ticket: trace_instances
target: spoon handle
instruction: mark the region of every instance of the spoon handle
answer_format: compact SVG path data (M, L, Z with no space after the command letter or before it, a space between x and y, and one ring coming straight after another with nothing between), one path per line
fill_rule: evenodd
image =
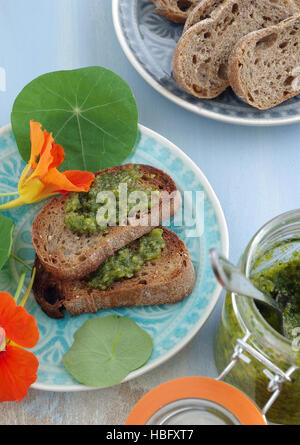
M210 254L210 258L212 267L215 275L218 281L227 291L235 293L241 296L245 296L259 301L273 307L275 309L281 313L280 307L276 301L272 298L266 295L256 288L250 280L236 267L231 263L224 257L215 249L211 249Z

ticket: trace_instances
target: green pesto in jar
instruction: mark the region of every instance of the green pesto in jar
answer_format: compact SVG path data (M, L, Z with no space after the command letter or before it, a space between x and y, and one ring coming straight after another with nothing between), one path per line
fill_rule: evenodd
M286 337L291 340L293 339L292 330L300 327L300 252L294 252L288 262L282 262L278 261L269 267L260 272L253 275L251 279L255 286L263 292L277 301L283 314L283 323L281 323L275 310L266 306L258 305L259 309L263 316L273 328Z
M276 310L257 304L258 309L267 322L271 326L290 341L294 338L291 331L296 327L300 327L300 252L296 251L284 261L273 261L274 251L273 249L257 260L254 266L251 279L255 285L263 292L277 300L283 311L283 326L279 321ZM232 294L228 292L223 310L221 322L216 335L214 353L216 365L220 374L230 362L237 340L244 337L245 332L238 318L232 299ZM253 358L249 364L240 359L230 373L226 376L225 381L238 388L252 398L260 408L264 407L271 395L267 390L269 380L264 373L265 366ZM267 418L271 422L283 424L300 424L300 370L292 374L292 383L284 383L280 396L267 414ZM280 349L266 348L262 345L256 343L255 337L251 336L248 343L258 350L282 370L287 371L291 365L281 353ZM294 357L295 362L300 366L300 354L293 351L291 342L291 353ZM254 271L264 265L264 270ZM266 331L265 335L270 335L270 331ZM250 312L247 317L254 317ZM264 331L259 334L264 336ZM269 261L273 264L268 265ZM284 253L284 249L280 250Z
M107 260L94 272L89 277L88 286L95 289L104 290L108 289L116 280L132 278L144 265L147 261L156 259L160 257L161 253L165 246L165 242L163 238L163 230L157 228L152 230L149 234L145 235L130 245L121 249L111 258Z
M109 172L96 176L94 183L88 192L72 193L69 200L65 203L65 223L68 229L74 232L82 234L87 233L93 233L99 231L103 231L110 225L115 225L120 222L119 205L119 184L127 184L127 191L128 197L132 192L141 191L146 192L148 208L151 208L151 192L160 193L144 185L143 179L145 179L145 173L142 173L138 165L133 165L117 170L115 173ZM116 199L116 213L114 221L109 221L106 216L100 224L97 218L97 212L108 202L100 203L96 203L98 193L104 191L113 193ZM136 203L127 203L127 207L125 210L126 218ZM156 175L149 175L149 179L153 179Z
M265 366L258 361L252 358L249 364L240 359L224 380L228 383L239 389L255 401L259 408L263 408L270 398L271 394L267 389L270 381L264 373ZM214 354L216 366L219 374L225 369L230 362L237 340L243 338L245 333L238 321L232 303L232 294L228 293L226 299L222 315L222 320L217 331L215 339ZM267 416L268 421L281 424L287 424L300 425L300 372L298 371L292 375L292 383L284 383L279 397L268 413ZM287 370L290 366L280 354L279 350L272 350L259 346L259 350L276 365L283 370ZM258 346L252 336L248 343L257 350Z

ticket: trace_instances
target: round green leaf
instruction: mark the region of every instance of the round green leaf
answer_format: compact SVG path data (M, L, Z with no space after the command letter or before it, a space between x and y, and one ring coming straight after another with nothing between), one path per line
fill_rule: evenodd
M2 215L0 215L0 232L1 236L0 253L0 270L2 269L8 260L10 256L12 247L12 239L14 227L14 222L10 219Z
M135 322L128 318L115 315L102 318L89 320L75 333L73 345L63 358L64 365L77 381L87 386L94 387L103 387L112 386L121 383L129 373L141 367L147 362L151 355L153 348L153 342L149 334L138 326Z
M138 134L138 114L136 102L129 86L125 81L111 71L100 67L89 67L70 71L59 71L46 74L35 79L24 88L15 100L11 117L13 131L21 155L26 163L30 157L30 130L29 123L31 119L40 122L48 132L52 132L56 143L62 145L66 153L66 158L63 165L64 170L77 169L94 171L121 164L128 156L134 148Z

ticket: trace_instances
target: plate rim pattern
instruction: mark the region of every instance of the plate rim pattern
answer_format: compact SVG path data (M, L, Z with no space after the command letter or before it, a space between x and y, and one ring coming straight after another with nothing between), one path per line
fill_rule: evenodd
M300 112L298 115L294 116L259 119L227 115L220 112L212 111L193 104L178 96L164 87L150 75L134 53L127 41L125 31L122 26L122 20L120 16L120 2L123 0L112 0L112 16L116 35L123 51L131 64L145 81L153 88L169 100L185 109L202 116L222 122L238 125L263 127L272 126L278 126L297 123L300 122Z
M194 173L204 189L207 196L211 203L215 213L219 229L221 250L224 255L228 255L229 249L229 238L227 225L221 205L212 187L206 177L197 165L177 146L163 136L144 126L139 124L140 133L154 140L168 149ZM216 283L214 290L211 295L210 300L205 309L203 317L196 322L193 327L184 337L179 340L177 344L161 357L159 357L150 363L145 365L141 368L131 373L122 383L132 380L150 371L164 363L185 347L195 336L207 321L214 309L217 303L222 290L220 285ZM90 388L79 384L63 385L48 384L36 382L30 387L38 390L54 392L75 392L95 390L99 390L102 388ZM11 131L11 125L9 124L0 129L0 138L4 136L6 132Z

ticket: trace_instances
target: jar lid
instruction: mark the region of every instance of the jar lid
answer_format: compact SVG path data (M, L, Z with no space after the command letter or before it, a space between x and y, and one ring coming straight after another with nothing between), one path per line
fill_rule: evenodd
M186 377L173 380L165 383L155 388L145 395L135 406L131 412L126 422L126 425L236 425L266 425L266 422L262 414L255 404L243 393L225 382L203 377Z

